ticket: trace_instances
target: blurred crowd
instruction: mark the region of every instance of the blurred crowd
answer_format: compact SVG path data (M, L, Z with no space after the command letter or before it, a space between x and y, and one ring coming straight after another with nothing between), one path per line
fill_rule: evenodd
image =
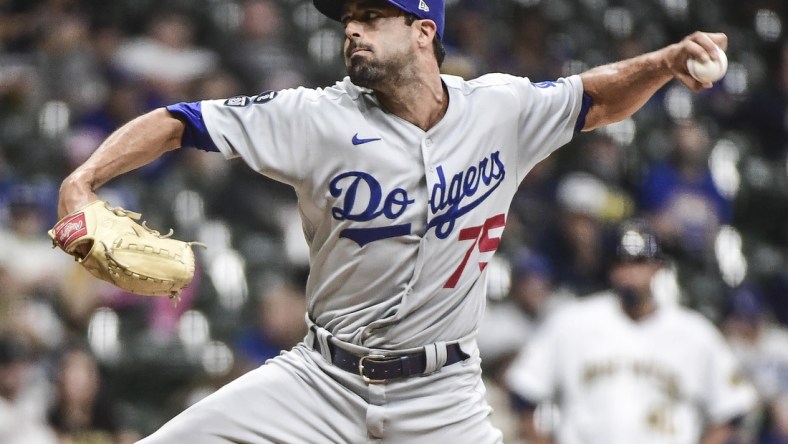
M46 232L55 222L58 183L120 125L142 113L174 102L229 97L299 86L326 87L344 76L341 27L318 14L309 0L0 0L0 443L125 443L147 434L188 405L303 338L304 287L309 261L292 189L254 173L241 162L196 150L178 150L101 188L99 195L113 204L141 212L150 226L210 245L208 252L199 251L196 281L175 308L168 300L132 296L96 280L51 244ZM445 73L471 78L494 70L546 81L665 46L698 29L728 33L729 74L712 88L695 95L675 82L666 86L631 119L582 135L541 163L526 177L514 201L496 260L489 268L490 301L479 341L496 420L514 442L499 374L555 306L605 288L611 232L618 223L633 216L645 217L657 230L673 263L671 278L660 282L663 302L682 304L701 312L724 332L762 401L747 421L742 443L788 443L788 40L788 2L777 0L447 0Z

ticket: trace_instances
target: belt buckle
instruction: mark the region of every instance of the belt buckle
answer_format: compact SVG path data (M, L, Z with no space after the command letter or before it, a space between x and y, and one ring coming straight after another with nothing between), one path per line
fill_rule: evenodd
M374 360L384 360L388 358L387 356L380 354L371 354L360 357L358 364L358 370L359 374L364 382L368 384L383 384L387 382L387 379L372 379L368 377L364 374L364 362L369 359Z

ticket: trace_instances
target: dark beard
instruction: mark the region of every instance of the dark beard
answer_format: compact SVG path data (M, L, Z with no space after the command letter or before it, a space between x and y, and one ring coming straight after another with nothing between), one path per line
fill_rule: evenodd
M402 84L412 75L412 60L416 57L411 53L402 53L391 57L387 61L358 59L350 62L347 71L351 80L355 85L366 88L377 89L382 86L386 86Z
M377 64L362 61L351 64L348 68L348 74L353 84L366 88L372 88L385 79L385 70Z

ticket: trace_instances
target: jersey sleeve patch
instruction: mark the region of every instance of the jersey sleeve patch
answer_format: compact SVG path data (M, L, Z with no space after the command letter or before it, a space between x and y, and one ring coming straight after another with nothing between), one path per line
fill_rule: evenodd
M259 94L253 98L253 104L264 104L270 102L278 96L278 92L270 90Z
M225 106L240 107L244 107L250 104L251 100L249 96L237 96L227 99L224 103Z
M590 108L593 104L593 100L591 96L584 92L582 98L582 105L574 129L575 133L580 133L585 126L586 118Z
M180 146L197 148L206 151L220 152L218 148L211 137L209 133L202 115L201 102L182 102L165 107L166 109L185 124L185 127Z

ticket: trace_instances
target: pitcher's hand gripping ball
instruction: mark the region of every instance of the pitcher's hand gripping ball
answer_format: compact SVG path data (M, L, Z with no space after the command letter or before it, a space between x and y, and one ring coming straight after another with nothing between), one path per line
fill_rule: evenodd
M716 46L717 60L709 59L704 61L690 57L687 61L687 69L691 76L697 80L704 83L714 83L721 79L726 74L728 66L728 62L726 54L721 48Z
M97 200L64 217L48 232L53 244L72 256L94 276L131 293L152 296L167 296L177 301L181 291L191 283L195 270L195 259L191 246L201 244L171 239L172 230L166 235L136 222L142 215L116 207L112 207L104 201Z

